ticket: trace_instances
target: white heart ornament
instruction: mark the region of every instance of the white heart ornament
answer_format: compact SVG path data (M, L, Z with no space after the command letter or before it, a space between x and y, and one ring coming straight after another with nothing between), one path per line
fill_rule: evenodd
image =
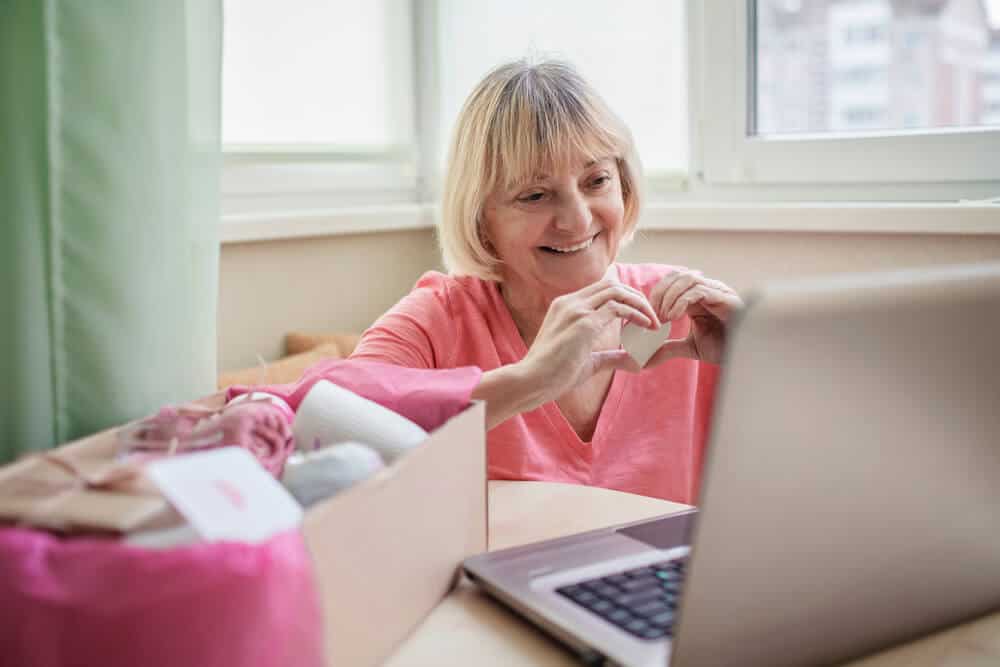
M624 327L621 338L622 346L642 369L654 354L668 339L671 328L670 322L664 322L656 331L629 324Z

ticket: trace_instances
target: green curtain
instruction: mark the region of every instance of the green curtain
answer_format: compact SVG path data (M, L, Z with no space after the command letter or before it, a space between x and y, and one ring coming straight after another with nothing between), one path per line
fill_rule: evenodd
M219 0L0 0L0 387L0 462L150 413L162 405L207 394L215 388L221 40L222 12Z

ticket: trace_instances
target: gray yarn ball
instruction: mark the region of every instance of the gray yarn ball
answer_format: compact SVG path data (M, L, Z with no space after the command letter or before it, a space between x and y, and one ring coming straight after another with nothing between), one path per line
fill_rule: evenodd
M304 454L293 455L287 462L282 479L283 484L303 507L308 507L326 498L336 494L369 477L385 467L385 463L379 454L369 446L355 442L344 442Z

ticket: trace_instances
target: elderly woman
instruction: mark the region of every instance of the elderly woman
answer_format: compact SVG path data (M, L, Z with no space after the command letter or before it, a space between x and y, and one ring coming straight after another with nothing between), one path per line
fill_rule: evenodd
M475 88L459 115L451 147L438 234L449 274L425 273L410 293L366 331L353 357L419 368L479 367L485 372L473 396L487 401L488 474L491 479L546 480L594 485L685 502L694 502L727 320L742 301L732 289L697 272L660 264L627 265L614 262L620 249L634 235L641 204L641 169L630 132L570 66L558 62L514 63L496 68ZM641 370L620 345L625 324L653 329L672 321L671 337Z

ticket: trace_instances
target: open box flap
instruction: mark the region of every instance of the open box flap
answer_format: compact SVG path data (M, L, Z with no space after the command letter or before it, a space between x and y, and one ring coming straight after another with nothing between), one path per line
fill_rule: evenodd
M381 474L309 509L304 521L304 534L315 563L321 601L324 609L327 665L374 665L384 660L453 587L460 563L468 556L487 550L487 509L485 424L485 405L478 401L436 431L423 443Z

